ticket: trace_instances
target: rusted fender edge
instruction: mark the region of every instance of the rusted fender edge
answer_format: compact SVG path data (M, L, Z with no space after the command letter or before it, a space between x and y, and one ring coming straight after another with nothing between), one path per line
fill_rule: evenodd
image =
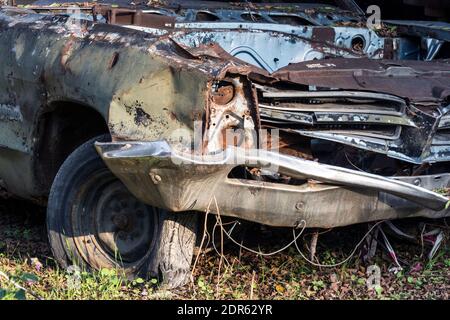
M176 212L191 211L212 212L273 226L286 227L296 227L303 219L308 227L329 228L379 220L412 217L438 218L448 216L450 211L443 209L447 202L446 198L429 190L444 188L450 186L450 175L414 177L397 177L390 179L335 167L320 164L267 151L256 150L246 151L242 149L230 147L220 154L198 157L175 151L165 140L154 142L117 142L96 144L97 150L109 168L137 198L150 205ZM302 185L291 185L262 181L232 178L230 171L240 164L257 167L263 167L267 170L280 172L306 180ZM402 182L402 180L412 183L418 180L425 188ZM213 205L212 198L216 198L218 206Z

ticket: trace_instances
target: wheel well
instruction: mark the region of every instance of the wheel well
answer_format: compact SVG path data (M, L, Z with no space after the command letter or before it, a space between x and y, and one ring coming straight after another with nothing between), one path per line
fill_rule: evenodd
M39 139L35 162L36 181L38 181L41 193L47 194L59 169L67 157L79 146L90 139L101 134L110 133L107 124L103 116L97 111L91 107L73 102L56 102L51 105L46 112L42 114L39 120L39 130L38 135Z

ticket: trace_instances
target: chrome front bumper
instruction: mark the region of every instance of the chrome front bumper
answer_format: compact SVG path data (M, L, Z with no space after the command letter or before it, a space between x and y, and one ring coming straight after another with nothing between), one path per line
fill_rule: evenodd
M435 218L447 216L450 212L445 209L448 198L430 190L449 187L450 183L450 174L443 174L436 176L406 177L387 178L362 172L322 164L264 150L247 150L231 147L220 155L197 157L177 152L165 141L154 142L123 142L97 143L96 148L108 167L127 187L134 195L147 204L176 212L189 211L206 211L212 199L216 198L221 215L237 217L267 225L289 227L296 226L301 220L305 220L308 227L328 228L378 220L419 216ZM228 178L230 171L240 164L255 167L276 166L279 173L296 178L311 181L301 185L291 185L251 180ZM216 206L212 204L210 211L216 213Z

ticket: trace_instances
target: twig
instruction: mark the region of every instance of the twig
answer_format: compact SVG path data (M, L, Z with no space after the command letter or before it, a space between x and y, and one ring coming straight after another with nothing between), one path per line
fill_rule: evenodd
M43 299L31 290L25 288L16 282L9 278L9 276L5 273L1 271L0 272L0 276L7 280L9 282L17 288L29 294L35 298L39 300L43 300Z
M250 296L250 300L253 300L254 291L255 277L256 274L255 271L253 271L251 285Z
M314 261L315 260L317 244L318 240L318 236L319 236L318 232L314 232L312 236L310 247L310 259Z
M217 212L216 220L216 224L217 222L220 224L221 228L221 247L220 258L219 262L218 275L216 289L216 298L220 297L219 296L220 281L221 273L221 269L223 261L224 256L223 251L223 245L224 247L223 238L223 227L219 209L216 197L214 195L214 200Z
M210 206L212 202L212 197L208 205L205 216L204 229L202 238L200 246L198 251L197 254L191 273L191 280L193 283L193 277L197 263L198 263L199 257L200 257L203 246L207 231L207 225L208 215L210 211Z
M421 244L421 251L420 258L422 258L424 254L424 234L426 226L426 224L424 224L422 229L421 232L420 238Z

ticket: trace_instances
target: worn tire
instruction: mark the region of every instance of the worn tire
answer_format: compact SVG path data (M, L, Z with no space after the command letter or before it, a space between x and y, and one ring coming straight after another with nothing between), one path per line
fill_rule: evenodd
M88 269L118 269L131 278L139 276L159 276L166 287L172 288L184 285L189 279L189 274L196 237L198 215L194 213L169 213L146 205L138 201L115 176L111 173L97 153L93 145L97 141L109 141L110 137L106 135L91 139L74 151L66 160L57 173L50 192L47 211L47 226L49 240L54 257L65 268L74 265Z

